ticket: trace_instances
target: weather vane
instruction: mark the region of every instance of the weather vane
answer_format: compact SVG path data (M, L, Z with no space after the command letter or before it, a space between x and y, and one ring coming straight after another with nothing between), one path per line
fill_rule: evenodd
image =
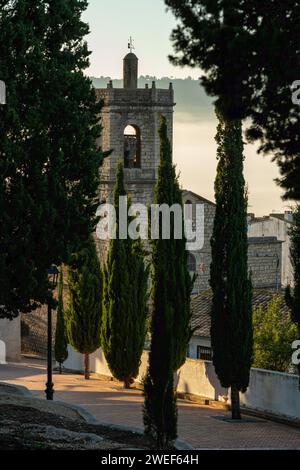
M131 54L135 48L133 44L133 40L131 36L130 37L128 44L128 49L130 49Z

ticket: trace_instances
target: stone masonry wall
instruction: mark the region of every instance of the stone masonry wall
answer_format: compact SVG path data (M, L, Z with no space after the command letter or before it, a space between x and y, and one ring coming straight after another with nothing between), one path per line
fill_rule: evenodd
M282 245L275 237L264 237L258 238L248 238L248 259L249 269L251 270L254 287L261 288L272 288L277 290L281 288L281 267L282 251L281 253Z
M281 262L282 257L281 242L274 237L254 237L248 239L248 263L249 269L252 273L252 279L254 287L259 288L281 289ZM184 191L183 199L185 203L191 202L193 206L193 218L195 215L195 204L204 204L204 245L201 250L193 251L190 254L195 257L197 278L194 285L194 294L204 291L210 288L209 282L211 259L211 251L210 240L212 236L215 213L215 205L211 202L189 191Z
M147 205L153 202L154 192L160 155L160 145L158 131L160 123L160 114L166 115L169 138L172 143L173 136L173 114L174 98L173 89L163 90L154 88L136 89L113 89L110 84L107 89L97 89L97 96L104 104L101 115L102 135L99 143L104 151L112 150L111 155L104 160L100 173L100 181L99 196L100 202L113 203L113 190L115 182L118 161L124 161L124 130L129 125L137 127L140 133L141 163L141 168L125 168L124 172L126 187L133 203L140 203ZM108 241L97 240L97 248L102 261L106 259L108 248Z

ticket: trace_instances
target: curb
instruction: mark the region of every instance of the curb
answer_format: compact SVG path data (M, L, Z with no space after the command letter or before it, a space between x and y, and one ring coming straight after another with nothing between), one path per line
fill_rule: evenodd
M110 428L112 430L116 430L134 433L140 435L144 435L144 431L140 428L130 427L132 426L114 424L100 421L94 417L94 415L81 405L74 404L70 404L63 401L53 400L52 402L63 406L66 408L71 409L77 412L79 416L85 420L87 424L103 426ZM8 384L4 382L0 382L0 386L2 385L6 387L20 391L23 396L29 397L39 401L44 402L45 400L35 397L29 389L25 387L20 385L16 385ZM182 440L178 439L175 442L175 446L177 450L194 450L194 447Z
M31 397L35 398L30 390L24 386L20 385L15 385L9 384L5 382L0 382L0 386L3 386L7 388L13 389L17 389L23 396L27 397Z
M300 419L295 418L294 420L293 418L283 415L276 415L270 412L265 411L253 408L249 408L244 406L241 406L241 413L245 415L253 416L261 419L270 421L292 427L296 428L300 428Z
M85 419L87 423L95 425L104 426L112 430L116 430L134 433L140 435L144 435L143 429L141 428L125 425L114 424L98 420L87 410L83 406L79 405L69 404L64 402L56 401L56 403L59 403L69 408L76 410L81 417ZM178 439L175 442L176 450L194 450L194 447L182 440Z

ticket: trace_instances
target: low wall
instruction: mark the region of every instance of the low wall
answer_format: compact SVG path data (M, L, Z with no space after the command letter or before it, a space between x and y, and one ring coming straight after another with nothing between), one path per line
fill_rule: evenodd
M296 419L300 420L300 392L298 384L299 380L297 375L288 374L258 369L252 369L250 377L250 385L247 392L241 395L241 404L249 409L272 414L291 419ZM183 367L178 371L176 379L177 392L186 393L214 400L226 402L230 403L230 397L227 389L222 388L216 375L212 362L192 359L188 359ZM112 377L102 351L99 350L91 356L91 371L101 375ZM83 356L69 347L69 357L64 366L69 369L79 371L83 371ZM148 353L144 352L142 356L140 369L137 381L141 382L146 373L148 360Z
M43 305L35 311L21 315L21 319L23 326L21 340L21 348L22 354L31 354L46 358L47 356L47 324L48 320L47 305ZM55 341L56 317L56 310L52 310L52 327L53 331L52 338L52 342L53 348Z
M260 369L252 369L250 377L250 386L245 394L241 395L241 403L245 406L254 409L289 417L300 420L300 398L299 379L298 375L277 372Z
M4 319L0 319L0 341L2 341L1 346L1 355L2 361L5 354L5 361L20 361L21 345L20 317L13 320Z

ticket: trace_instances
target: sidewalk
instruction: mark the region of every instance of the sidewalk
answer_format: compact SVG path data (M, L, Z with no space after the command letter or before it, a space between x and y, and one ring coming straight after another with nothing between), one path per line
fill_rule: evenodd
M232 423L221 419L230 415L223 410L179 400L178 405L179 410L178 427L179 438L197 448L208 449L300 449L300 429L270 421L249 417L243 422ZM143 397L140 390L124 390L118 382L108 380L92 379L85 381L82 375L70 374L63 375L53 374L55 392L54 399L76 404L82 405L100 421L104 423L119 424L142 428L142 411ZM44 393L46 378L46 364L37 360L27 360L18 364L0 365L0 381L24 386L31 390L37 397L44 398Z

